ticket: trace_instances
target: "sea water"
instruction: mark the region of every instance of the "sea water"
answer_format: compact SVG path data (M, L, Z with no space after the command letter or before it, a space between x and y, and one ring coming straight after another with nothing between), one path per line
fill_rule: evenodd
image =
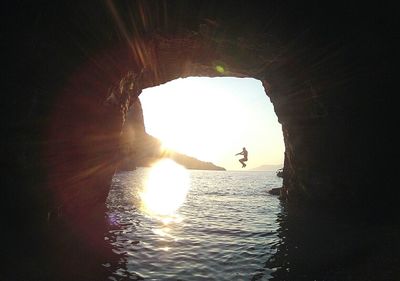
M107 203L108 207L108 219L111 227L105 238L115 253L121 256L117 265L103 264L110 269L110 280L270 280L273 269L265 266L267 261L273 256L280 241L278 233L279 225L277 221L281 208L278 198L269 194L268 190L282 186L282 179L276 176L275 171L210 171L188 170L189 186L184 202L174 213L167 216L154 216L143 210L141 193L145 188L151 168L138 168L137 170L117 173L114 177Z

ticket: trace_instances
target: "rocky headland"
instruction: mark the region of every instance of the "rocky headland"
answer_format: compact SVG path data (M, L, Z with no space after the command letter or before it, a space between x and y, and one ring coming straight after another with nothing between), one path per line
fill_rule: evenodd
M118 171L134 170L138 167L148 167L156 161L164 158L168 158L183 166L188 169L207 170L214 170L225 171L226 169L218 166L210 162L206 162L195 158L172 150L164 149L160 140L150 135L146 132L142 107L139 99L137 99L131 107L127 114L122 135L123 142L121 148L123 157L118 167Z

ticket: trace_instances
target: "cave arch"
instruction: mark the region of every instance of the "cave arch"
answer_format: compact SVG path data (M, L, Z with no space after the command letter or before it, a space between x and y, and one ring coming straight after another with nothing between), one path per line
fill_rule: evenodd
M37 239L36 251L44 253L43 249L58 247L67 232L72 244L85 251L81 242L83 234L92 245L101 239L101 221L111 179L119 160L120 133L126 110L143 88L155 86L180 77L195 76L222 76L253 77L262 81L282 125L286 149L284 182L288 201L305 209L315 206L318 212L323 210L373 221L398 220L399 209L396 171L390 163L398 145L393 135L397 127L398 104L392 102L392 95L397 92L396 78L397 38L393 28L397 22L396 9L387 5L374 5L332 1L323 5L313 3L272 1L236 2L226 1L120 1L81 1L73 5L68 1L48 1L41 6L24 1L10 4L4 17L6 29L4 40L8 49L4 74L6 86L1 126L5 136L1 138L3 150L4 187L1 202L7 228L2 234L3 241L12 241L5 250L5 256L16 257L3 267L11 270L4 274L13 278L22 267L11 262L25 256L32 245L25 237L27 232ZM57 241L49 246L48 236L52 236ZM32 249L29 264L37 257Z
M116 85L128 84L136 85L129 94L124 94L133 100L138 97L143 89L160 85L172 80L180 78L201 76L206 77L250 77L261 81L266 92L274 106L276 115L283 128L285 141L289 145L285 154L286 173L283 197L288 199L289 186L309 186L307 191L302 194L313 200L327 199L331 194L322 195L318 190L318 199L314 198L313 189L317 189L322 183L317 180L311 183L308 178L324 178L315 175L321 172L322 163L316 162L309 165L306 161L298 159L293 153L294 145L300 150L312 153L308 158L315 158L319 153L321 148L303 148L308 145L301 142L299 138L292 142L288 138L294 138L298 132L289 132L291 125L302 126L309 121L323 120L328 114L327 110L322 99L321 88L315 77L311 77L307 71L299 71L295 73L293 69L301 69L305 66L297 57L295 51L292 56L288 55L284 58L280 58L282 54L282 44L272 38L266 42L259 38L232 37L214 38L212 34L218 34L218 24L206 22L201 24L198 33L188 32L172 37L163 36L159 34L132 43L132 45L141 47L131 49L135 57L141 57L141 67L130 67L137 70L128 72L128 74L121 73L122 77ZM114 96L124 96L122 90L108 92L107 100ZM297 165L295 161L301 162L303 176L293 170ZM311 57L318 57L321 53L314 50L308 50L311 52L316 51ZM304 43L298 43L289 48L295 49ZM314 136L307 136L308 142Z
M349 141L355 136L356 129L362 122L351 117L353 110L360 103L354 92L371 93L375 88L361 84L365 77L359 76L349 76L347 69L356 66L359 61L348 60L353 51L353 45L346 46L333 56L326 56L326 52L336 50L338 46L314 41L312 35L302 33L294 40L284 41L274 33L268 34L227 32L224 23L201 19L193 29L183 29L176 33L156 31L150 32L145 36L134 36L124 43L99 52L97 56L83 64L71 77L61 96L59 104L67 105L67 110L57 110L53 119L54 128L50 139L69 139L66 147L54 146L52 155L56 155L56 162L63 162L67 157L73 165L63 166L57 171L50 167L51 174L61 175L53 177L62 184L51 182L50 186L62 186L89 169L87 193L82 193L79 179L60 193L78 194L79 199L70 204L61 204L70 207L72 213L87 208L87 201L103 206L108 188L106 184L111 178L117 162L121 130L127 110L143 89L156 86L178 78L194 76L217 77L251 77L261 81L273 105L279 121L282 125L285 146L284 199L303 205L336 206L364 204L364 199L370 197L376 178L368 179L363 176L368 173L368 155L359 158L347 156L359 150L360 142ZM73 129L64 135L56 129L61 126ZM58 152L69 152L76 149L81 158ZM91 136L82 140L81 136L87 134ZM364 185L372 186L365 191ZM65 174L64 169L71 169Z

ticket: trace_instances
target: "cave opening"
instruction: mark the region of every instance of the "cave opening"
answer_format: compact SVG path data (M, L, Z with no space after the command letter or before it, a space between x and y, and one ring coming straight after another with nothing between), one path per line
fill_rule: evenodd
M389 280L394 275L399 276L398 239L398 199L397 178L392 176L394 155L397 109L391 98L397 87L393 74L396 69L396 37L392 30L398 20L391 6L338 4L320 5L300 3L246 3L195 1L177 1L161 3L157 1L109 1L104 6L92 0L72 5L53 1L40 6L19 2L7 8L5 42L9 42L5 69L6 85L2 123L3 166L5 171L2 200L6 228L3 232L6 249L5 278L19 280L45 273L45 269L54 267L54 274L63 278L35 278L42 280L86 280L94 278L67 278L90 260L89 256L97 255L93 241L103 242L102 232L105 201L115 169L120 160L119 148L122 124L129 99L123 94L114 97L112 104L105 105L109 87L116 85L127 71L138 73L145 67L150 74L132 95L135 99L141 90L171 81L179 77L200 76L250 76L261 80L271 99L282 127L285 143L285 165L284 186L287 191L286 202L290 208L288 223L282 225L287 242L280 245L289 251L282 261L292 264L304 261L304 273L319 266L325 273L323 280L343 280L357 276L360 281L367 276L375 276L374 280ZM335 257L330 250L318 247L329 244L326 233L338 233L335 223L327 226L325 218L333 216L351 224L360 221L371 225L371 229L360 227L358 231L350 232L345 228L342 236L331 238L339 252ZM326 264L336 267L328 272L318 257L312 263L297 253L317 253L333 259ZM293 224L299 209L306 211L306 223ZM305 275L291 267L288 279L295 280ZM322 219L318 226L310 213L317 213ZM343 270L337 263L340 259L350 271ZM385 265L378 270L384 278L376 273L377 263ZM386 229L374 228L374 224L390 226ZM46 262L36 262L38 256L45 256ZM58 254L59 266L51 265ZM332 272L344 275L336 279ZM298 242L309 244L301 249ZM360 252L358 257L350 254ZM274 263L271 268L282 265Z
M188 77L170 81L155 87L140 89L138 98L134 100L126 115L122 137L127 145L126 153L132 155L113 176L107 201L106 216L113 229L104 236L114 252L128 253L117 266L108 262L110 275L115 276L121 273L132 278L153 277L163 279L167 276L179 276L184 279L191 277L193 267L204 268L208 271L216 265L219 269L217 273L205 273L209 277L220 279L259 274L270 277L270 271L263 269L263 263L272 255L264 251L263 245L269 241L269 227L279 228L277 217L281 209L280 202L277 197L266 194L269 189L279 189L282 185L282 179L276 175L276 170L283 165L284 149L282 129L262 82L253 78L223 77ZM266 255L255 263L241 256L243 244L252 252ZM248 166L243 169L235 154L244 146L249 150ZM175 151L185 159L192 158L190 163L172 158L175 162L161 158L166 155L164 150ZM186 263L186 256L194 254L198 257L195 262ZM211 167L211 164L227 169L223 171ZM246 239L236 233L250 233ZM236 269L228 273L233 263ZM152 263L160 264L155 270ZM278 239L277 235L273 234L273 239Z
M250 160L246 169L277 169L283 165L284 155L284 145L281 125L275 113L273 105L269 99L261 82L253 78L221 77L191 77L173 80L158 86L144 89L139 96L139 105L132 107L130 111L141 111L129 113L126 126L131 126L137 130L143 130L149 135L158 139L163 150L172 151L184 154L202 161L213 163L228 170L240 170L241 166L233 155L244 146L250 151ZM134 117L129 117L130 113Z

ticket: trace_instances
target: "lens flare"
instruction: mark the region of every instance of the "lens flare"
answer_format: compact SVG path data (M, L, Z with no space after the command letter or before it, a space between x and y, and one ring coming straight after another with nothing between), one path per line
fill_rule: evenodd
M215 67L216 71L220 73L224 73L225 70L223 66L219 65L216 65Z
M144 190L140 192L140 196L142 203L142 210L151 215L165 216L172 215L180 208L185 201L190 185L189 178L189 174L185 168L168 159L165 159L158 162L152 167L148 175L147 181Z

